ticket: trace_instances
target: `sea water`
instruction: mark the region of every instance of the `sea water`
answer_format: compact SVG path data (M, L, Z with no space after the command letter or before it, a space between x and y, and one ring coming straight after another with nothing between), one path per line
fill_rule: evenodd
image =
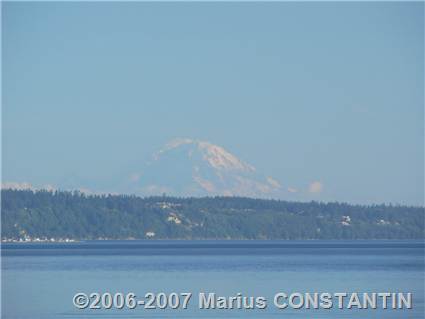
M367 318L424 318L424 241L89 241L73 243L2 243L2 315L4 319L96 318ZM335 306L331 309L279 309L273 305L273 296L282 292L289 294L293 292L327 292L332 293L395 292L412 293L413 301L412 309L339 309ZM73 305L73 297L77 292L90 293L133 293L142 300L146 293L165 294L189 292L193 295L186 309L147 309L143 307L116 309L79 309ZM214 293L218 296L243 296L264 297L267 301L266 309L199 309L198 293Z

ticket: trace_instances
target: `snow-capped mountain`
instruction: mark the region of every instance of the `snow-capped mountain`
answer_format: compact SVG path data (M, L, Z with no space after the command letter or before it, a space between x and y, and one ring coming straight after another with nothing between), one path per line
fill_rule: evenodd
M208 142L190 139L175 139L158 152L153 155L151 160L144 165L142 169L129 176L128 191L142 195L159 195L164 193L168 195L189 196L222 195L229 196L273 197L281 193L281 185L273 178L261 175L253 166L244 162L223 148Z

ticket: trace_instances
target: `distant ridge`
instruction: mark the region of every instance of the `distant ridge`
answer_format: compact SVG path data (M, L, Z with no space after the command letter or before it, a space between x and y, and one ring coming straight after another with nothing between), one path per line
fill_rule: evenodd
M180 198L161 196L143 198L129 195L88 195L78 192L38 191L26 190L2 190L1 215L2 241L42 241L46 240L65 241L99 239L288 239L424 239L424 207L380 205L364 206L338 203L321 203L315 202L303 203L235 197Z

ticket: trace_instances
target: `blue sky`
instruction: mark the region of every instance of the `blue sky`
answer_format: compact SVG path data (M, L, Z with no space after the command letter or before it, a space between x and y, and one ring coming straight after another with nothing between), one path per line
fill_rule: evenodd
M345 201L355 203L382 203L424 204L424 3L418 3L148 3L74 3L3 3L3 82L2 139L3 181L62 187L70 180L81 181L96 180L99 188L103 188L102 181L121 174L128 166L136 166L170 139L184 137L206 140L219 145L289 187L304 189L314 181L321 182L322 190L313 194L306 192L294 199L302 200Z

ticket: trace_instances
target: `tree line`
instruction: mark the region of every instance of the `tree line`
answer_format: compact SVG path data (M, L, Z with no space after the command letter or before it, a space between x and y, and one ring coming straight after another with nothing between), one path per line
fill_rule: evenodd
M1 221L2 239L69 238L76 240L105 239L282 239L290 240L297 239L424 239L424 207L393 205L352 205L344 203L296 202L235 197L178 198L165 196L143 197L124 195L87 195L82 192L14 190L4 188L1 192Z

